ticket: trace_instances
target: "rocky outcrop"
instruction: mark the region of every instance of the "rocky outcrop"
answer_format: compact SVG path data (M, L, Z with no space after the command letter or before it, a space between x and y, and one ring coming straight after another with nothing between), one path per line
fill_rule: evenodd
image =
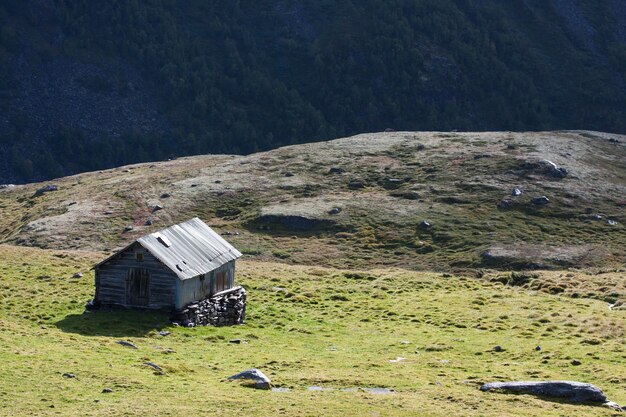
M237 287L218 293L211 297L188 305L181 310L174 313L171 318L171 321L176 324L187 327L193 327L199 325L226 326L240 324L244 322L246 309L246 292L244 288L240 287Z
M522 169L528 174L535 174L550 178L559 179L565 178L568 174L568 171L564 168L559 166L553 162L549 160L545 159L539 160L532 159L524 161L522 165Z
M591 384L571 381L546 381L530 382L522 381L520 382L497 382L485 384L479 389L482 391L498 391L510 393L534 395L540 397L559 399L574 404L590 404L607 405L613 408L619 409L618 405L609 401L604 393L597 387Z

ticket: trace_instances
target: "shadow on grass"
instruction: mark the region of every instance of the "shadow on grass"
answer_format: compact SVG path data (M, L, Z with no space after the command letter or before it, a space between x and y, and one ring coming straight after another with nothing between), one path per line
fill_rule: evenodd
M111 311L101 311L79 314L71 314L54 324L61 330L68 333L75 333L87 336L135 337L139 337L144 336L151 331L162 329L170 324L166 313L128 310L115 310Z

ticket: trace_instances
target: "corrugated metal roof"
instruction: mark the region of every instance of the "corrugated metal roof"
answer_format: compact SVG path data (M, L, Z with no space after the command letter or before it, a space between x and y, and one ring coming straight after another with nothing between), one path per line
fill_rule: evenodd
M136 241L175 273L183 280L207 273L225 264L242 256L242 254L197 217L190 220L142 237ZM109 258L98 265L106 262Z

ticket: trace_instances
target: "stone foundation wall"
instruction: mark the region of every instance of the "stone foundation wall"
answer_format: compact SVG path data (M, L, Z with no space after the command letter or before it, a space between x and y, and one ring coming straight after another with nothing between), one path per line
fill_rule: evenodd
M181 326L192 327L199 325L226 326L244 323L246 307L246 291L241 287L237 287L216 294L209 298L189 304L181 310L174 313L171 318L172 322Z

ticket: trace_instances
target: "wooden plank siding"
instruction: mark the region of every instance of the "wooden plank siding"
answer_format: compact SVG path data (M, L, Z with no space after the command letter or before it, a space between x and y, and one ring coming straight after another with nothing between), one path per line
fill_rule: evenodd
M206 274L197 276L189 279L179 281L177 287L176 309L180 309L191 302L202 300L217 292L222 291L216 287L216 276L221 273L226 273L227 280L226 289L234 287L235 261L231 261Z
M175 307L176 299L176 283L178 279L175 273L170 270L140 245L135 244L100 266L96 268L96 300L103 304L111 304L127 306L127 279L132 268L139 268L147 270L149 274L149 301L146 307L157 309L171 309ZM137 254L143 254L143 260L137 260Z

